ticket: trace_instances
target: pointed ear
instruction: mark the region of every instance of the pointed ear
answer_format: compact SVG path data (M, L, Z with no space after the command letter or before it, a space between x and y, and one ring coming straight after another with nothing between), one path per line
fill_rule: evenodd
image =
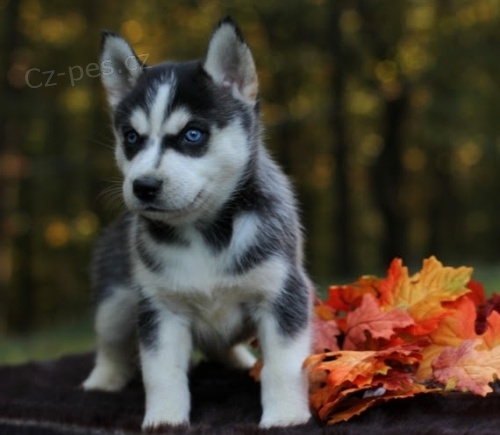
M122 99L132 90L143 70L143 66L135 53L127 41L120 36L112 32L104 31L102 34L101 55L100 59L101 73L101 79L106 91L108 101L111 107L115 108Z
M210 41L207 54L204 65L205 70L217 84L231 89L234 96L252 105L256 102L258 91L258 80L255 66L253 58L249 48L236 24L232 19L228 17L220 22L214 32Z

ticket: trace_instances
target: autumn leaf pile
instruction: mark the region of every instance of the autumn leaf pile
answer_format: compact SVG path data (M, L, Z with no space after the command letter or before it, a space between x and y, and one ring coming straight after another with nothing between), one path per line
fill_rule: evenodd
M385 278L362 277L350 285L332 286L325 301L316 298L314 326L315 333L314 352L304 363L310 377L310 402L320 419L330 424L349 419L378 403L398 398L410 397L416 394L458 391L484 396L492 391L490 383L498 379L500 374L500 296L496 295L487 300L482 286L471 279L473 269L468 267L451 268L444 266L434 257L424 260L421 271L411 276L399 258L391 263Z

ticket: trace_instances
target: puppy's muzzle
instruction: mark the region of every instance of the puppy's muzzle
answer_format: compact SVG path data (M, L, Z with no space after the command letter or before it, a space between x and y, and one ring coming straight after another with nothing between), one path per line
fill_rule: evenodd
M155 200L158 196L161 190L163 182L155 178L149 177L142 177L134 180L133 185L133 191L135 196L140 200L146 202L151 202Z

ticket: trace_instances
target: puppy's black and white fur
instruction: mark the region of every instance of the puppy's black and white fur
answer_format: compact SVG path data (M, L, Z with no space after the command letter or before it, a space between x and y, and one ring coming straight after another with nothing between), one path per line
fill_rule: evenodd
M302 264L302 242L295 202L289 183L262 144L258 99L258 82L252 54L232 19L225 19L215 29L204 61L165 63L145 68L127 42L115 33L104 33L101 53L102 79L112 111L113 127L116 139L116 161L123 175L123 197L128 210L108 229L99 242L94 260L93 279L97 294L96 326L98 347L95 367L84 383L84 389L119 390L129 381L134 370L134 350L139 342L140 362L146 394L146 409L143 425L146 429L166 424L175 425L189 423L190 403L187 375L192 348L197 347L207 356L239 367L248 368L256 361L244 344L257 335L264 362L261 374L263 415L259 424L263 427L292 425L306 422L310 418L306 376L301 366L310 351L311 286Z

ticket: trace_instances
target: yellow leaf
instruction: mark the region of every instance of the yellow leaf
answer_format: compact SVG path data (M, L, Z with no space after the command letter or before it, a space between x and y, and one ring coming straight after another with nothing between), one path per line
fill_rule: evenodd
M444 266L434 257L424 260L422 271L409 278L408 270L399 263L394 263L390 266L400 279L395 284L392 292L386 292L389 305L395 307L407 310L417 325L413 332L414 336L428 333L437 328L438 324L447 314L447 310L441 303L454 301L471 290L466 287L472 273L472 268L466 267L453 268Z

